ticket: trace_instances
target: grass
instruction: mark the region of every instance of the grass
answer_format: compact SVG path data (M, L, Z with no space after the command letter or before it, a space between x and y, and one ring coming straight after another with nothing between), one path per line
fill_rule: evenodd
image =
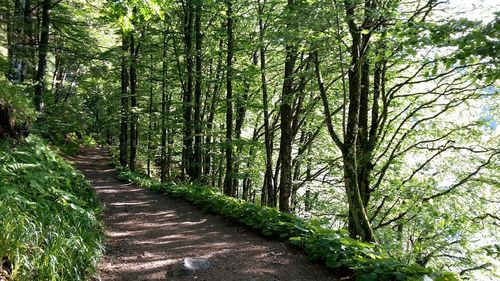
M102 223L99 218L101 208L92 189L84 177L55 152L42 139L31 135L24 143L16 146L6 142L0 143L0 256L4 264L4 271L8 272L12 280L87 280L95 273L97 262L103 252L103 238Z

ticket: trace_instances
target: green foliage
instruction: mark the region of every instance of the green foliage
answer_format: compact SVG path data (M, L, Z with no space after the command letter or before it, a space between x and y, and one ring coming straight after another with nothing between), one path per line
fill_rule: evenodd
M30 136L25 143L12 149L8 143L2 143L0 151L0 215L0 256L8 258L13 265L12 280L87 280L95 271L97 261L103 251L101 222L98 218L100 207L90 186L83 176L74 169L37 136Z
M75 155L79 153L81 147L96 147L96 141L91 137L86 135L78 137L76 133L67 133L63 139L60 133L54 143L65 153L69 155Z
M30 127L37 114L36 113L30 96L28 95L24 85L14 85L8 81L6 79L3 75L0 75L0 104L3 104L15 109L14 116L12 116L16 121L17 126Z
M293 245L303 249L311 260L323 262L327 267L337 270L348 270L354 272L355 279L364 281L375 280L421 280L426 276L435 280L446 280L451 281L458 280L453 274L434 272L430 269L414 264L408 265L392 257L376 244L366 243L350 238L345 231L335 231L321 227L318 223L306 221L291 214L281 213L277 209L261 206L223 195L213 188L186 184L163 184L142 174L132 172L120 168L118 176L120 180L127 181L152 190L162 192L171 197L186 200L200 207L207 212L223 215L227 219L234 222L241 223L265 235L283 241L288 241Z
M80 152L80 146L87 147L93 147L96 145L96 141L88 135L83 134L87 131L85 119L83 121L83 114L75 109L71 104L65 103L58 103L47 107L45 111L41 113L35 124L33 131L36 134L41 136L45 139L50 140L50 142L58 147L65 153L69 155L74 155Z
M81 113L74 109L75 107L67 103L58 103L58 104L47 106L45 110L36 121L35 133L47 139L55 140L55 138L63 136L68 133L75 132L81 132L85 130L84 120Z

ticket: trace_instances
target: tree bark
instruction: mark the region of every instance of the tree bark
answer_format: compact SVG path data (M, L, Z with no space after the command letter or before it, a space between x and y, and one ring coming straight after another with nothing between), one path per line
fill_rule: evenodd
M137 74L136 69L137 61L138 47L136 50L135 37L133 31L130 35L130 75L130 104L131 108L130 121L130 148L129 163L129 167L131 171L136 171L137 167L136 166L137 149L138 141L138 118L137 111L138 105L136 88L137 90Z
M292 161L291 157L292 147L292 125L293 113L292 109L293 93L293 75L297 53L296 48L290 43L286 48L286 56L284 74L284 79L282 97L280 109L281 119L281 135L279 156L280 154L281 167L279 193L279 209L283 212L290 212L290 201L292 186ZM288 0L288 4L287 7L289 8L294 4L294 0Z
M226 80L226 147L225 151L226 157L226 173L224 183L224 194L234 197L235 193L233 186L233 159L232 146L233 124L233 103L232 98L233 60L234 51L233 32L232 0L227 0L227 37L228 43L227 41Z
M367 215L361 195L360 186L358 182L358 169L357 138L360 128L360 109L362 106L362 92L368 89L361 89L361 75L363 60L363 47L367 47L363 43L361 36L361 29L357 27L354 21L354 14L355 4L350 2L346 4L346 13L348 17L349 30L352 38L351 48L350 52L351 58L351 64L348 75L349 81L349 104L346 131L342 152L344 168L344 175L345 185L351 219L354 227L349 229L351 237L356 238L359 236L362 240L371 242L376 240L375 236ZM361 121L362 126L364 121Z
M47 58L49 38L50 15L51 1L49 0L44 0L42 6L42 17L40 39L38 49L38 62L37 71L35 79L35 88L34 99L35 109L39 112L43 111L44 107L44 100L43 96L45 88L45 81L44 81L47 64Z
M194 94L195 94L194 117L195 136L194 145L194 160L193 167L194 171L192 176L194 181L198 182L202 174L202 126L201 109L202 87L202 35L201 26L202 4L202 0L196 0L195 15L195 79L195 89Z
M263 106L264 124L265 148L266 154L264 184L261 193L261 205L265 206L268 205L268 194L273 192L273 187L272 174L273 176L272 161L273 152L269 118L269 100L267 88L266 67L266 49L264 44L265 26L263 19L263 10L266 4L266 0L262 3L258 0L259 24L260 64L261 78L261 86Z
M160 173L160 179L161 183L165 183L168 176L170 176L169 169L167 169L168 162L167 164L167 126L166 122L167 114L167 102L166 83L168 67L166 62L167 52L167 31L163 29L162 44L162 76L161 91L162 95L161 110L161 140Z
M246 104L248 100L249 96L248 92L250 91L250 84L245 82L245 88L242 97L238 101L236 107L236 116L234 132L234 139L237 141L241 139L241 133L245 119L246 111ZM234 162L234 166L233 173L234 174L233 181L233 187L237 192L239 189L239 165L240 161L237 157ZM238 158L241 153L241 146L237 149Z
M14 0L14 9L12 13L11 13L9 5L10 5L11 1L7 1L7 13L6 11L7 19L7 40L8 60L9 64L8 75L9 80L13 82L18 83L22 82L23 61L21 59L21 50L23 42L24 33L23 26L23 20L24 10L27 6L23 6L22 0Z
M189 176L191 180L193 173L192 165L193 149L192 110L193 106L192 102L193 96L193 49L192 45L193 17L193 0L186 0L184 15L184 36L187 79L187 84L184 90L183 101L183 116L184 120L183 127L183 140L182 163L182 171L181 176L185 181Z
M206 131L205 144L206 148L204 160L204 172L207 179L207 183L209 182L208 178L213 179L210 181L211 185L215 185L215 175L210 174L215 171L212 168L212 135L213 125L215 117L215 112L217 108L220 91L222 84L221 74L223 65L223 42L222 38L219 42L219 51L216 69L215 79L216 83L213 90L209 110L209 115L206 122Z
M127 166L128 160L128 133L129 111L129 84L128 61L129 35L123 30L122 34L121 75L121 107L120 130L120 163L122 167Z
M148 137L147 135L148 140L147 169L147 173L148 177L151 176L151 160L153 152L152 134L153 126L153 84L154 78L153 73L154 69L153 62L153 54L151 51L150 56L150 82L149 103L149 107L148 114L149 112L148 129Z

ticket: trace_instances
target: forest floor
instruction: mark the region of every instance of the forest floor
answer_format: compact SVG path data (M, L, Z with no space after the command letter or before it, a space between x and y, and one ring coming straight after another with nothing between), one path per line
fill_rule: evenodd
M217 280L289 281L320 280L340 280L333 272L318 264L309 262L305 256L288 245L264 237L243 226L235 225L225 221L222 217L204 213L187 202L178 200L129 184L123 183L116 179L116 174L109 155L105 149L86 149L77 157L67 157L91 182L96 191L98 199L104 206L104 217L106 236L106 253L99 265L99 277L95 280ZM211 266L208 270L199 271L193 276L166 279L166 274L171 267L186 257L200 257L209 259Z

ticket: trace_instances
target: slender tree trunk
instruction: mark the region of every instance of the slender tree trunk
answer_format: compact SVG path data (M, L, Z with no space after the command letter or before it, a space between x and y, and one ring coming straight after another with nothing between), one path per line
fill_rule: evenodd
M7 77L13 82L19 83L21 78L21 68L22 64L20 60L20 46L23 41L21 40L23 37L23 20L23 10L24 8L20 0L14 0L14 9L11 13L10 1L5 1L7 4L7 13L6 11L7 19L7 46L9 67Z
M225 151L226 155L226 173L224 183L224 194L230 196L234 196L235 194L233 186L233 159L232 146L233 124L233 103L232 90L233 68L233 54L234 50L233 31L232 0L226 0L227 6L227 53L226 68L227 66L226 75L226 143L226 147Z
M23 49L26 49L28 41L27 38L27 33L31 30L26 23L31 23L31 0L22 1L20 0L14 0L14 10L12 18L8 19L8 56L9 62L8 77L12 82L19 83L23 82L25 77L26 55ZM6 14L10 16L10 11Z
M237 141L241 139L241 133L243 125L245 120L246 110L246 105L249 96L248 93L250 90L250 84L246 83L243 95L242 96L237 103L236 114L234 139ZM234 173L233 182L233 187L237 192L239 189L239 162L240 164L239 156L241 153L241 147L239 147L237 151L239 157L235 159L234 164L233 175Z
M130 104L132 110L130 116L130 150L129 167L131 171L136 171L137 167L136 166L137 149L138 141L138 118L137 111L138 105L136 88L137 90L137 75L136 71L137 59L137 53L134 33L132 32L130 35Z
M215 79L216 83L213 90L212 97L210 102L209 115L206 122L207 126L206 131L205 143L206 149L204 160L204 173L207 178L212 178L211 185L214 185L215 181L215 175L211 175L212 170L212 134L213 124L215 116L215 112L217 108L220 91L222 84L221 74L223 65L223 55L222 57L223 49L223 41L222 38L219 42L219 51L217 64L216 69Z
M76 86L76 80L78 76L80 73L81 67L78 65L75 71L70 84L68 90L66 90L66 94L63 100L64 102L68 102L67 101L70 95L74 94L75 92L74 93Z
M310 211L312 207L312 203L311 192L308 186L305 193L305 204L304 209L307 213L308 212ZM311 175L312 165L310 157L309 156L307 160L306 171L306 178L309 180L311 180ZM311 150L309 146L307 154L309 155Z
M357 142L358 142L357 152L358 166L358 184L363 205L366 209L371 194L370 188L371 152L369 147L368 124L369 107L368 107L370 87L370 82L369 78L370 72L370 65L367 56L368 49L366 50L361 65L361 82L360 101L359 126Z
M202 125L201 110L202 88L202 32L201 27L202 5L202 0L196 0L195 15L195 51L196 55L195 70L195 94L194 123L195 135L194 146L193 181L199 181L202 174Z
M290 44L286 48L286 55L282 99L280 108L281 120L281 129L280 150L279 152L281 164L279 195L279 209L283 212L290 212L290 201L292 186L292 163L291 159L292 145L292 125L293 113L292 109L293 93L293 75L297 53L296 48ZM288 4L287 7L289 8L294 4L294 0L288 0Z
M44 105L44 100L43 95L45 88L45 81L44 81L47 63L47 58L49 38L50 15L51 1L49 0L44 0L42 6L42 14L41 31L39 44L38 51L38 64L37 71L35 79L35 87L34 102L36 110L39 112L43 111Z
M250 170L253 169L254 163L254 161L248 161L246 166L247 170L247 171L243 180L242 195L242 199L246 200L244 201L249 201L252 193L252 180L250 176ZM256 121L254 127L252 140L255 141L259 140L258 139L258 121ZM255 150L254 146L252 146L249 151L249 155L253 155L255 154Z
M8 78L10 78L10 76L12 69L12 65L14 54L14 40L15 32L14 28L16 21L15 22L16 16L16 12L18 5L18 0L14 0L14 10L15 11L11 12L11 1L6 1L4 0L6 12L5 11L7 26L7 37L7 58L9 63L9 67L7 73L6 73ZM2 4L4 4L3 1Z
M274 170L274 174L272 178L273 182L273 190L270 191L272 192L268 194L268 206L271 207L277 207L278 201L279 183L281 168L281 158L279 154L278 155L275 166ZM273 128L272 132L275 132L275 128Z
M186 2L184 14L184 30L185 50L187 73L187 84L184 90L183 101L183 109L184 113L183 116L184 120L183 129L183 141L182 164L182 176L185 181L187 176L189 176L191 181L193 174L192 160L193 154L193 135L192 110L193 106L192 102L193 96L193 49L192 45L193 19L193 0L187 0Z
M245 177L243 181L243 186L242 199L248 202L250 198L249 195L251 194L252 190L252 182L251 178L247 177Z
M261 86L263 106L264 122L265 149L266 153L265 168L265 174L263 187L261 193L261 205L265 206L268 205L268 194L273 192L273 184L272 177L273 173L272 166L273 165L272 161L273 151L269 120L269 99L267 90L266 65L266 51L264 39L265 33L265 27L263 19L263 10L266 4L266 0L262 3L258 0L259 22L260 65L261 77Z
M147 166L147 173L148 177L151 176L151 159L153 152L152 134L153 126L153 83L154 79L153 72L153 54L151 51L150 56L150 85L149 102L149 106L148 135L148 145Z
M162 76L161 91L162 95L161 112L161 144L160 171L160 177L161 183L165 182L168 175L167 168L167 128L166 124L167 112L167 99L166 92L167 66L166 60L167 56L167 32L166 30L163 31L162 58Z
M129 36L124 30L122 33L121 75L121 110L120 133L120 163L122 167L127 166L128 160L128 133L129 111L129 84L128 61Z
M297 182L299 180L302 163L302 159L299 159L300 155L299 155L292 161L293 173L293 182ZM297 198L297 193L299 188L299 184L293 184L292 186L290 211L296 211L298 205ZM299 142L300 142L299 146L304 147L306 144L308 138L306 136L310 134L305 132L301 130L300 138Z
M23 39L24 41L20 55L21 56L19 60L20 66L20 76L19 81L21 82L27 79L35 78L38 70L34 67L36 58L36 49L37 43L40 48L40 41L37 34L39 33L35 31L35 24L33 16L33 0L25 0L23 23Z
M59 62L56 66L55 75L53 84L54 92L54 104L56 104L60 101L61 95L61 91L64 87L68 71L69 66L64 66L60 65L63 63Z
M217 178L217 186L219 190L223 191L224 187L224 177L225 179L224 172L224 168L223 164L225 159L225 149L221 144L220 149L220 155L217 168L216 170ZM225 136L223 139L222 135L219 139L219 143L225 143ZM224 129L225 129L223 124L221 124L220 127L220 131L224 131ZM215 167L214 170L215 172Z

